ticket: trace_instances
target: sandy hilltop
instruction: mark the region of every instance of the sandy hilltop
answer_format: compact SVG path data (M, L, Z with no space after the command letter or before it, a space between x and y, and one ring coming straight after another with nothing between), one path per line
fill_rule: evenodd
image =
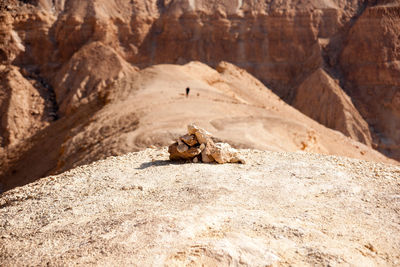
M0 5L0 266L50 265L209 266L398 266L400 262L400 168L400 1L396 0L130 0L1 0ZM197 163L168 161L167 147L183 134L191 122L207 130L215 143L186 145L176 142L174 149L182 148L195 150ZM198 153L206 147L211 158L220 141L239 150L240 158L231 158L230 162L246 162L246 164L206 164L208 158Z
M302 152L271 152L255 150L239 150L247 164L172 163L168 159L168 154L166 149L150 149L117 157L113 157L71 170L62 174L41 179L34 183L5 192L0 197L0 266L44 266L221 266L398 266L400 262L400 179L400 167L333 156L326 156Z

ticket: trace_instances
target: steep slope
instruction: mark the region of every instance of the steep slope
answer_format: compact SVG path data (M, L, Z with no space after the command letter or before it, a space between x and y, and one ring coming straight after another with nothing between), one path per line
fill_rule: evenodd
M41 96L40 93L46 95L46 89L40 84L35 84L31 81L25 79L16 67L7 67L0 64L0 85L2 89L0 92L0 117L2 130L0 133L0 147L11 146L22 140L26 140L38 131L48 125L54 119L49 114L51 111L51 103Z
M350 98L339 85L337 81L333 80L323 69L318 69L303 82L299 87L295 98L292 103L293 106L311 118L328 127L337 130L358 141L371 146L371 135L367 123L354 106Z
M61 69L53 79L57 86L55 89L59 105L59 112L60 116L67 116L73 113L80 106L96 100L100 94L107 94L110 86L113 81L120 79L126 76L134 76L137 69L128 63L119 56L116 51L100 42L93 42L79 49L73 56Z
M70 90L71 98L80 101L69 101L60 107L67 112L72 107L73 112L54 123L28 140L5 151L3 161L3 167L0 171L0 182L5 190L30 182L43 176L64 171L76 166L114 155L119 155L153 146L162 146L170 144L190 122L194 122L213 133L215 137L238 147L246 147L279 151L310 151L319 153L341 155L375 161L394 162L370 148L321 125L286 104L260 82L245 71L231 64L222 61L215 70L197 61L183 65L158 65L139 71L131 71L114 79L109 80L103 90L75 99L76 92ZM185 89L190 86L189 98L185 96ZM31 167L26 169L28 162Z
M0 266L27 265L66 265L211 266L257 265L302 266L397 266L400 261L400 246L398 238L400 234L399 167L337 157L303 153L281 153L241 150L247 161L247 165L179 164L168 162L166 150L148 150L112 158L77 168L57 176L52 176L2 194L0 200Z

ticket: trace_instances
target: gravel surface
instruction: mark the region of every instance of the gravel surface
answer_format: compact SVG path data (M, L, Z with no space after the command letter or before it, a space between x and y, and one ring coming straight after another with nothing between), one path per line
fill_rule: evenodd
M147 150L118 157L113 157L71 170L62 174L41 179L31 184L8 191L0 195L0 266L66 265L197 266L264 266L268 265L381 266L396 266L400 265L400 167L339 157L304 153L284 153L250 150L240 150L247 164L210 164L174 163L169 161L167 152L165 148Z

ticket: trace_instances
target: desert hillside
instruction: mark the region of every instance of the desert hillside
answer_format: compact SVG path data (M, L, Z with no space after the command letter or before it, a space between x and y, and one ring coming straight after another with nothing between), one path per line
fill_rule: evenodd
M400 266L400 0L390 0L46 0L0 0L0 266L376 266ZM185 162L170 162L166 147L183 134L188 123L194 123L211 133L203 143L195 132L196 143L184 145L180 139L172 146L177 157L194 150L197 154ZM222 140L240 151L231 161L247 164L191 163L217 158L228 145L218 144Z
M260 82L245 71L229 63L221 62L215 70L200 62L194 62L184 65L157 65L140 70L134 69L127 64L118 74L119 78L111 82L105 91L95 92L87 98L79 98L80 93L66 90L59 110L65 115L26 141L9 148L3 158L3 167L0 171L0 183L4 190L28 183L46 175L62 172L76 166L89 163L109 156L120 155L154 146L163 146L168 145L185 130L187 124L194 122L208 130L218 139L236 147L251 148L274 151L305 151L346 156L368 160L391 163L395 162L369 147L351 139L312 120L284 102ZM189 96L184 95L186 86L190 86ZM66 72L68 77L72 70Z
M395 0L363 1L337 0L312 1L300 0L263 1L193 0L149 0L145 1L95 0L91 1L71 0L3 0L0 4L0 192L31 182L41 177L62 172L76 166L114 155L118 155L152 146L160 147L169 143L188 122L195 122L211 131L216 137L238 147L265 149L276 151L309 151L391 163L400 159L400 100L399 2ZM188 85L191 89L189 97L185 98L184 91Z
M13 189L0 195L0 266L46 265L117 266L341 266L398 266L400 262L400 212L400 167L339 157L305 153L272 152L253 150L239 150L246 160L246 164L214 164L174 163L169 161L167 152L166 148L146 150L96 162L90 165L79 167L59 175L46 177L34 183Z

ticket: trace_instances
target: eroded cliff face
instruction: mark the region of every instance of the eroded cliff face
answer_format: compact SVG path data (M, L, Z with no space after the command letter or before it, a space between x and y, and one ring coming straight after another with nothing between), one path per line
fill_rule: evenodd
M293 88L305 77L323 64L322 51L322 44L331 36L335 34L352 15L358 7L357 5L347 7L348 11L342 10L337 3L330 1L306 4L290 1L271 2L261 3L254 1L224 1L190 1L192 5L186 5L181 2L170 5L155 22L146 39L140 47L138 56L132 61L140 66L167 62L172 63L184 63L193 59L201 61L214 66L223 59L248 70L282 97L286 99L293 97Z
M246 1L130 1L80 1L76 0L64 1L43 1L34 1L40 10L25 16L16 15L13 24L22 36L23 42L29 46L21 59L15 64L26 66L34 65L40 69L44 76L51 76L58 70L82 47L89 42L100 41L116 50L119 55L129 62L142 67L160 63L186 63L193 60L198 60L215 67L220 61L225 60L248 70L263 82L273 88L280 96L287 98L293 95L292 88L301 80L323 64L320 47L332 36L360 9L361 3L354 1L270 1L262 2L250 0Z
M400 5L397 3L386 1L386 4L368 8L365 11L352 28L348 35L346 44L340 57L340 64L344 71L346 84L346 88L356 105L361 114L373 129L374 138L377 143L378 149L388 155L395 158L400 159L400 38Z
M28 138L34 133L48 124L42 121L45 105L45 101L44 100L30 82L23 77L16 67L8 68L2 66L0 69L0 84L2 89L0 92L0 115L1 122L0 143L2 148Z

